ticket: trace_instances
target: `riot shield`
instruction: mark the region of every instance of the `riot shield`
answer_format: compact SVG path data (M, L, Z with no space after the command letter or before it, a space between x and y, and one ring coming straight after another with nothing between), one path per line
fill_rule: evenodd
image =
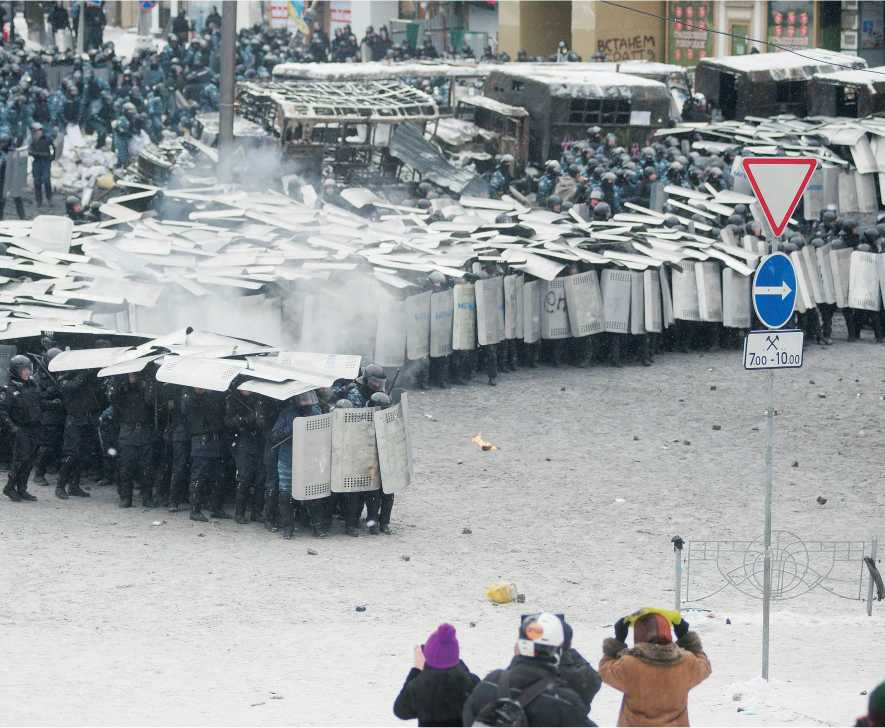
M661 292L660 273L658 269L648 269L642 272L643 278L644 300L644 326L647 332L654 333L661 333L663 329L662 302Z
M569 325L572 337L580 337L603 332L605 327L602 292L600 287L598 275L595 269L563 278L564 282Z
M823 299L823 290L819 267L818 268L815 248L808 244L799 251L801 255L806 279L809 284L814 303L826 303Z
M504 277L504 301L505 305L504 316L504 339L522 339L523 295L523 275L509 275Z
M673 313L675 320L700 321L700 316L695 265L693 261L683 260L678 264L682 267L681 271L674 267L672 271L672 283Z
M841 248L834 250L830 249L830 256L831 268L834 280L834 290L837 306L840 308L848 308L849 285L851 253L854 252L849 248Z
M498 343L502 340L504 332L504 298L503 277L497 276L491 278L477 281L475 285L476 305L477 338L480 345L484 346Z
M447 356L452 352L453 295L452 289L432 293L431 298L430 352L430 357L437 358Z
M811 289L804 268L802 257L798 250L790 253L789 256L793 264L796 275L797 288L796 295L796 311L803 313L815 306L812 296Z
M698 309L701 320L707 322L722 322L722 298L720 264L715 261L704 261L695 263L695 272L698 300Z
M629 271L631 281L630 296L630 333L636 335L640 335L645 333L644 319L645 315L644 290L643 275L643 271Z
M374 408L349 409L343 408L332 410L332 439L331 489L332 493L347 493L377 490L380 486L380 475L374 425Z
M821 282L822 302L832 304L836 303L835 283L833 273L830 252L832 249L831 243L815 249L816 259L819 274Z
M862 252L854 250L851 254L850 259L848 304L850 308L873 311L879 311L881 307L877 254L870 252Z
M413 477L413 463L408 426L407 394L403 393L398 405L374 411L374 423L382 487L385 493L398 493L409 485Z
M744 276L726 266L722 270L722 316L723 326L731 328L747 329L751 328L751 294L752 276Z
M302 501L322 498L331 495L332 441L332 413L308 417L296 417L293 423L292 450L292 497L296 500Z
M470 351L476 349L476 312L475 289L473 284L456 284L453 289L453 349L457 351L462 350Z
M22 197L27 191L28 157L28 150L27 146L11 149L7 154L6 163L6 170L3 189L4 196L11 198Z
M541 338L547 340L568 338L570 334L569 320L565 292L564 278L558 278L551 281L545 281L541 282L542 297L541 302Z
M631 275L629 271L610 269L603 269L601 276L601 287L603 299L603 307L606 332L627 334L630 330Z
M523 339L526 344L531 344L539 341L541 334L541 312L542 308L541 283L536 280L523 283Z
M374 362L385 367L400 367L404 363L406 344L406 310L404 301L390 299L380 303L376 332Z
M675 321L673 310L673 302L670 281L670 273L668 267L662 266L659 272L660 276L663 327L666 329L674 325Z
M431 322L430 317L431 291L427 291L407 298L405 302L407 323L406 330L406 350L407 358L412 361L423 359L429 355Z
M9 362L17 353L17 347L14 345L8 345L4 344L0 346L0 386L6 386L9 381Z

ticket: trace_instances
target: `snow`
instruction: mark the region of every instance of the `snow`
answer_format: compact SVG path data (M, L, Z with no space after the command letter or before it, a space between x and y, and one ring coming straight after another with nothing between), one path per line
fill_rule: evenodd
M854 55L844 54L822 49L814 48L805 50L801 54L790 52L778 52L716 57L702 59L698 65L709 65L748 72L797 70L810 69L823 66L838 66L842 65L854 68L863 68L867 65L865 60Z
M660 355L654 367L525 370L502 375L494 391L477 378L470 387L410 394L417 477L412 489L398 495L393 515L394 536L346 538L339 531L323 542L301 534L289 542L255 524L191 523L185 513L117 509L113 489L92 487L93 498L57 501L50 488L30 487L41 500L29 505L0 500L0 583L4 588L0 686L1 724L245 724L392 725L392 703L412 662L413 649L443 620L456 625L465 661L479 675L505 664L511 657L520 613L544 609L563 611L575 628L575 645L596 665L614 620L637 607L673 604L673 534L689 539L756 537L762 528L765 389L762 378L742 371L739 351ZM815 592L773 607L771 684L760 682L760 603L729 589L686 614L712 658L713 676L690 695L692 725L849 725L865 711L865 691L882 681L881 637L885 632L885 603L868 619L862 604ZM882 353L868 339L849 346L838 318L835 345L808 348L803 370L777 373L775 528L787 528L807 539L863 539L883 532L881 377L869 364ZM494 606L483 597L488 584L513 580L527 603ZM621 696L605 686L594 702L592 717L601 725L614 725ZM500 449L485 453L470 441L478 432Z

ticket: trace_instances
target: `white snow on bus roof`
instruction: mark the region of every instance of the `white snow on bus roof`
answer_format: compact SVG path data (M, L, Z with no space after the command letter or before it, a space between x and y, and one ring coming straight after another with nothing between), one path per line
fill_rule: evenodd
M802 55L790 52L779 52L752 54L701 59L699 65L709 65L726 67L736 70L749 72L773 70L783 70L832 65L845 65L861 68L866 67L866 61L860 57L821 49L803 50Z
M387 79L397 77L417 77L421 78L448 77L467 77L484 78L492 68L475 64L463 65L448 63L402 63L369 62L365 63L284 63L276 65L273 70L273 78L280 79L322 80L364 80Z
M548 84L560 83L565 86L586 85L599 87L604 86L632 86L652 88L660 87L666 91L666 86L660 82L646 77L623 73L584 70L580 71L563 72L556 66L576 65L578 64L552 64L534 69L512 72L506 68L494 69L509 76L539 81Z
M885 65L868 69L840 70L840 71L815 74L815 78L829 81L859 84L881 83L885 82Z

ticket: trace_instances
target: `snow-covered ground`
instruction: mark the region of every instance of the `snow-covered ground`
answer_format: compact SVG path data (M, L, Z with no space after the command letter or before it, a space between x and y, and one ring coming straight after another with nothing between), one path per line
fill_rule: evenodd
M762 529L765 375L742 371L739 351L661 356L653 368L544 369L503 375L494 391L478 381L468 388L410 394L418 481L396 500L393 537L332 538L321 542L301 534L288 543L257 525L197 524L158 509L119 511L111 490L92 487L93 498L57 501L49 488L31 487L41 499L32 505L0 501L0 646L0 724L393 724L391 705L412 660L412 649L442 620L456 625L467 665L480 674L505 664L512 653L520 613L541 608L564 612L575 627L575 645L595 664L615 619L640 606L673 604L673 558L669 538L754 538ZM850 725L865 710L864 692L885 678L885 603L866 618L863 604L817 592L774 606L771 684L760 682L760 603L728 589L688 614L713 661L713 676L691 694L690 713L694 725ZM804 369L778 374L775 528L787 528L807 540L885 537L885 491L882 486L885 348L866 342L808 349ZM495 606L483 599L486 586L500 579L515 581L527 603ZM620 695L603 687L591 715L602 726L616 723ZM469 441L478 432L500 448L485 453Z

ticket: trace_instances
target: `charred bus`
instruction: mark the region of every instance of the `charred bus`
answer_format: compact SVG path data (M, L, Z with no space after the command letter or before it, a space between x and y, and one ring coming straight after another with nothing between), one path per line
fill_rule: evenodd
M488 74L489 65L465 64L432 61L416 62L398 63L378 62L356 63L285 63L275 66L272 73L275 81L289 81L357 82L366 81L396 81L421 90L431 96L442 114L451 114L460 99L480 94L484 81Z
M866 61L859 57L818 49L808 49L800 55L789 52L765 53L701 59L696 67L694 83L695 91L702 93L714 108L718 108L726 120L740 120L748 116L772 116L780 114L792 114L802 117L808 114L809 84L815 74L835 72L844 69L866 69Z
M885 113L885 66L864 70L844 70L831 73L816 74L811 80L809 87L809 103L808 114L814 116L836 116L858 118L870 115Z
M644 143L653 131L668 125L670 119L671 101L670 92L664 83L633 75L600 71L562 70L562 66L591 64L552 64L534 69L499 67L491 72L486 83L485 95L506 104L524 107L531 117L528 158L539 164L552 157L559 158L562 143L585 138L587 127L598 126L605 132L614 132L622 144Z
M237 111L247 119L262 125L281 147L284 164L293 171L308 177L330 177L347 184L397 183L402 164L390 151L390 142L396 128L405 123L413 124L422 134L427 124L435 124L439 116L437 106L430 97L418 90L394 81L357 82L243 83L237 89Z

